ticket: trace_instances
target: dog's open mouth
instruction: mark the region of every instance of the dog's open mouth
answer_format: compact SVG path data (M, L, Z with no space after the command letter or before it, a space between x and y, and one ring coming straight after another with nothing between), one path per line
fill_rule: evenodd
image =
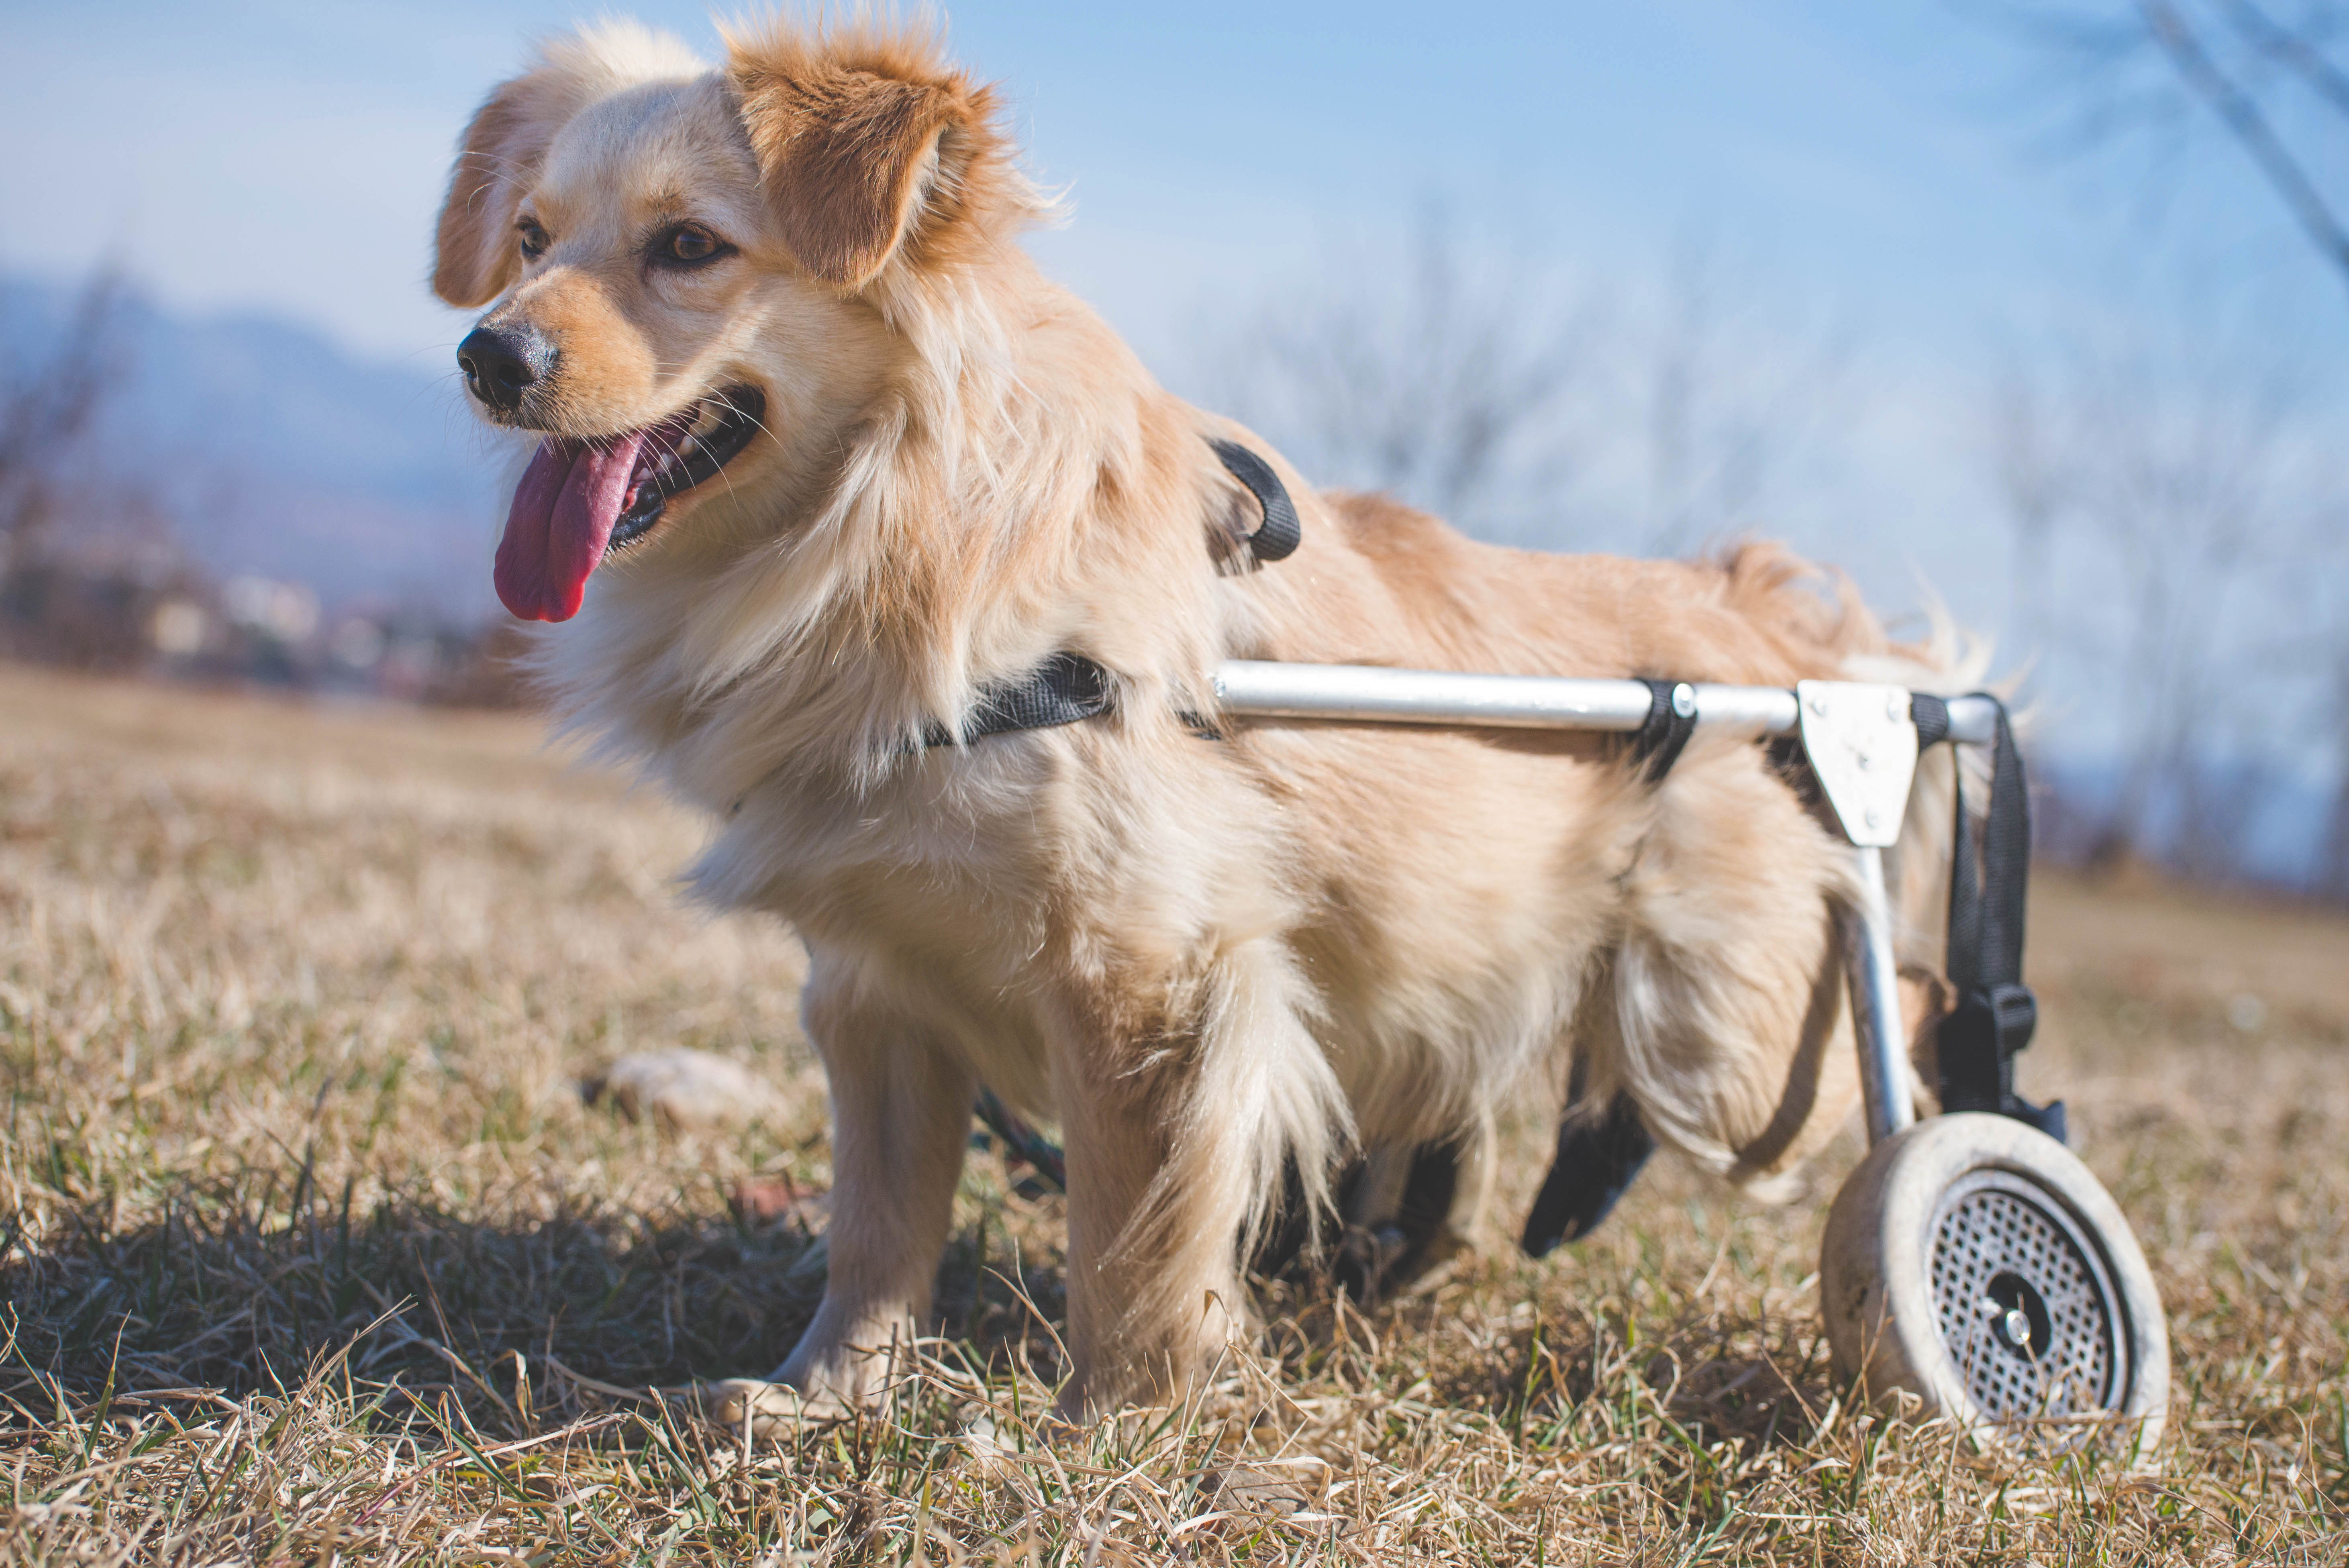
M668 500L712 479L747 447L761 427L764 397L756 387L736 385L703 399L669 421L590 442L550 435L543 443L516 490L495 564L495 586L502 603L518 618L560 623L578 613L587 579L607 554L642 539L660 520Z

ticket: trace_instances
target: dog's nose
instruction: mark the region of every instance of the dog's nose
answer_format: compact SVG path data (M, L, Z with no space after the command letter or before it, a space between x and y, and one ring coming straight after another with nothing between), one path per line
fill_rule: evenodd
M457 358L471 394L490 407L505 412L515 411L528 387L552 375L558 352L550 337L525 322L499 326L479 325L459 345Z

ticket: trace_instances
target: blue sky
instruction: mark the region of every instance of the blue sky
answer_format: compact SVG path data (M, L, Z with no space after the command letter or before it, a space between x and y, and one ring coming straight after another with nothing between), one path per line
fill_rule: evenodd
M2268 196L2213 139L2179 181L2147 183L2119 160L2054 160L2033 150L2028 71L2009 43L1951 2L1645 0L1640 5L1020 5L973 0L948 12L957 52L1008 91L1037 173L1073 197L1073 223L1033 242L1047 266L1102 308L1180 390L1199 387L1192 356L1203 315L1309 277L1333 241L1401 231L1431 191L1566 276L1616 289L1642 287L1693 234L1727 265L1762 332L1832 316L1858 347L1844 474L1787 498L1773 525L1903 601L1921 571L1975 620L1992 624L2004 567L1980 471L1979 410L1996 363L2098 313L2178 311L2188 293L2251 300L2323 355L2349 346L2349 310ZM115 253L168 305L290 315L367 353L440 371L463 324L426 292L427 239L456 132L490 86L520 64L531 38L595 13L567 4L8 5L0 18L10 83L0 109L0 265L57 276ZM714 53L709 13L698 5L622 7Z
M2110 288L2114 270L2155 242L2131 214L2137 186L2033 156L2016 56L1954 5L1706 0L1478 6L1199 4L1180 6L962 4L948 16L958 51L1009 90L1040 175L1072 190L1077 222L1038 243L1047 261L1139 339L1164 338L1206 291L1293 270L1331 222L1392 222L1431 188L1499 213L1572 268L1613 275L1653 266L1675 236L1695 229L1861 318L1871 334L1937 356ZM530 38L594 13L569 4L8 5L1 25L13 90L0 98L0 253L11 266L57 273L114 249L172 304L245 306L295 315L377 353L413 353L448 340L452 324L422 290L428 228L456 129L490 85L518 64ZM2310 267L2263 192L2244 181L2193 180L2159 245L2188 228L2229 280ZM715 41L703 6L654 4L625 8L706 48Z

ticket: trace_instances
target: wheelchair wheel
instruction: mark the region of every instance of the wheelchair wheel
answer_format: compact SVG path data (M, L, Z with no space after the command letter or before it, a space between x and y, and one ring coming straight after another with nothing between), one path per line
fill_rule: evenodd
M2150 1271L2123 1214L2086 1167L2059 1142L2010 1117L1954 1112L1929 1119L1877 1145L1843 1187L1831 1209L1820 1265L1822 1305L1838 1380L1859 1383L1878 1402L1905 1390L1986 1444L2013 1449L2108 1446L2131 1464L2149 1462L2161 1435L2168 1403L2168 1354L2164 1317Z

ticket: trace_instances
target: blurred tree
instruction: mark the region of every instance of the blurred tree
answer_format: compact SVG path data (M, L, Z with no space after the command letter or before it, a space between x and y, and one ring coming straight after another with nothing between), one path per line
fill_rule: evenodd
M2240 153L2243 176L2261 181L2287 212L2321 263L2349 285L2349 0L2304 0L2280 5L2253 0L1965 0L1969 9L1994 17L2026 44L2046 72L2036 89L2057 107L2057 144L2075 153L2130 145L2150 154L2158 170L2176 170L2198 132L2218 131ZM2084 481L2076 469L2043 449L2066 441L2041 417L2064 411L2031 408L2022 388L2008 387L1994 416L1997 479L2017 535L2020 608L2042 607L2030 625L2044 630L2046 569L2059 525L2081 508L2052 486ZM2349 895L2349 608L2285 593L2278 600L2309 614L2307 624L2268 640L2304 667L2324 672L2307 701L2317 716L2313 734L2299 736L2330 750L2334 784L2314 881L2337 895ZM2305 579L2336 584L2349 569L2349 545L2330 506L2295 528L2266 516L2256 526L2291 531L2260 539L2259 546L2291 559ZM2137 604L2149 648L2196 665L2198 656L2161 644L2154 630L2171 622L2169 609L2150 601ZM2172 625L2189 644L2208 641L2209 628L2188 622ZM2189 569L2202 546L2169 544ZM2274 716L2276 731L2292 728L2292 720Z
M1606 544L1661 554L1681 553L1762 525L1794 462L1833 423L1833 402L1848 358L1847 335L1756 310L1709 246L1689 241L1638 290L1599 289L1534 260L1485 230L1454 222L1448 202L1426 202L1402 247L1332 242L1307 279L1270 292L1256 310L1204 335L1208 401L1272 437L1317 481L1391 492L1486 538L1550 546Z
M52 521L61 483L60 466L90 428L106 397L119 384L124 366L115 327L124 294L120 275L110 268L94 272L78 294L64 331L46 353L26 355L17 363L0 362L0 580L36 548L39 535Z
M1363 245L1334 243L1309 283L1276 292L1210 346L1208 373L1221 407L1280 440L1296 460L1330 482L1386 491L1451 518L1506 518L1551 506L1570 480L1578 452L1568 404L1589 376L1594 322L1588 305L1555 278L1465 242L1447 203L1430 201L1421 207L1402 256L1367 265Z
M2272 779L2269 760L2291 747L2290 710L2318 694L2299 674L2317 668L2301 580L2341 481L2305 378L2263 343L2234 347L2184 325L2168 342L2124 328L2036 366L2011 368L1992 401L1990 461L2017 540L2019 611L2038 648L2058 663L2074 707L2085 706L2116 735L2119 769L2099 848L2114 857L2161 846L2181 868L2202 877L2239 873L2258 801ZM2059 604L2051 584L2069 585Z
M2349 507L2335 507L2316 521L2318 538L2305 581L2318 602L2314 616L2314 659L2324 671L2326 685L2320 697L2319 736L2329 739L2337 770L2318 864L2318 886L2336 899L2349 903Z
M1628 326L1615 358L1629 383L1627 401L1645 413L1646 493L1640 503L1640 546L1648 554L1678 555L1768 525L1767 509L1785 472L1836 412L1853 344L1847 333L1833 323L1774 333L1758 329L1750 300L1739 296L1713 246L1687 237L1677 246L1653 308Z
M103 267L86 279L58 324L28 318L0 335L14 350L0 360L0 652L85 667L129 668L148 659L150 616L165 593L188 588L195 577L173 542L171 522L143 488L117 482L94 441L106 405L125 382L129 361L120 328L125 293L119 273Z

